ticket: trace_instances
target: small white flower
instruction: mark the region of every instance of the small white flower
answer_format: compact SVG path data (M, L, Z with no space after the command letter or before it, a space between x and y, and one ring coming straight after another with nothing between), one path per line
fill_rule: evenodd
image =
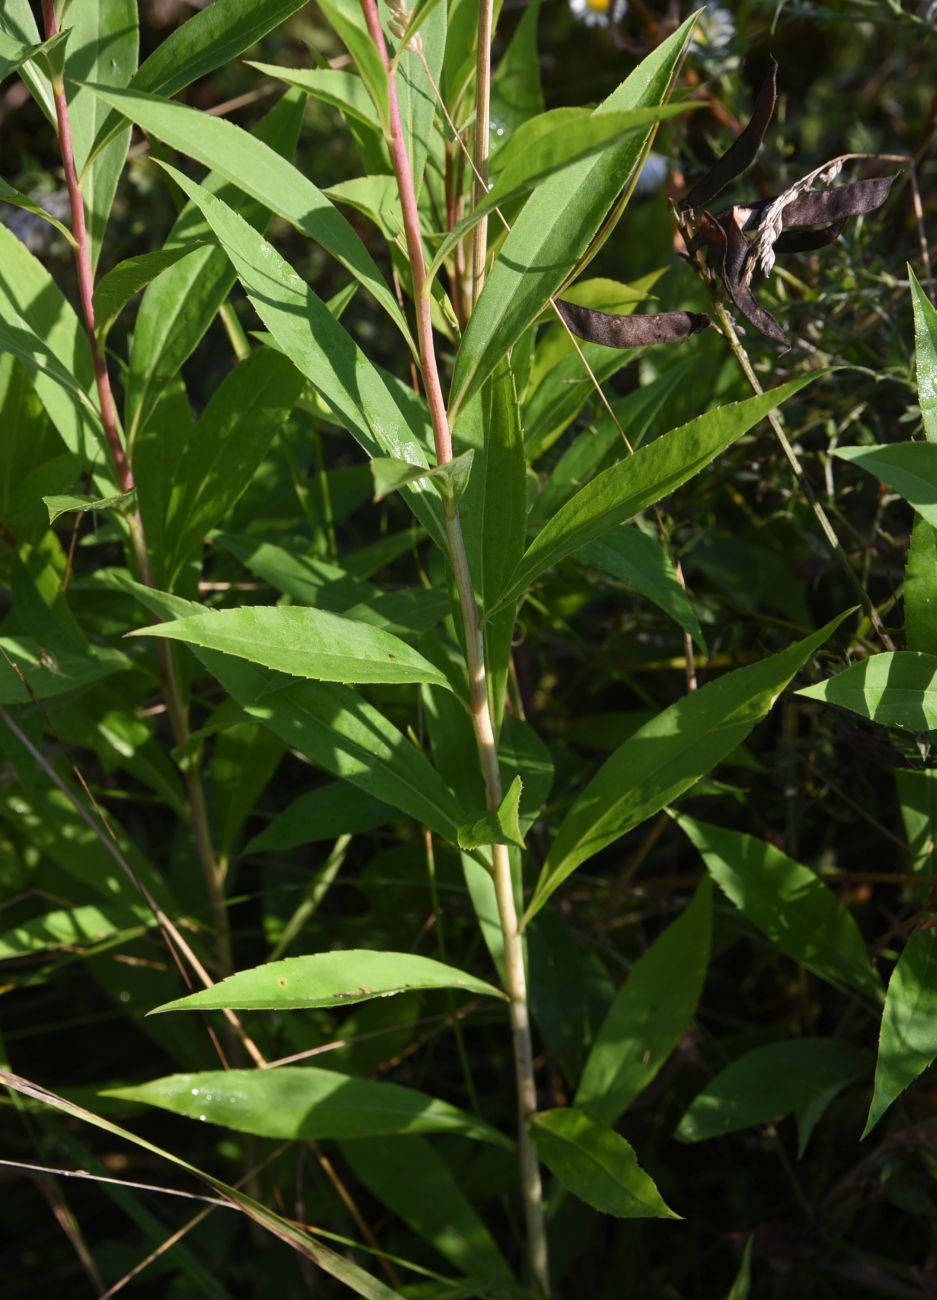
M628 7L627 0L569 0L570 10L576 18L580 19L588 26L607 26L611 23L618 23L627 11Z
M735 19L728 9L718 4L710 4L700 13L689 48L690 52L705 58L717 58L725 54L736 33Z

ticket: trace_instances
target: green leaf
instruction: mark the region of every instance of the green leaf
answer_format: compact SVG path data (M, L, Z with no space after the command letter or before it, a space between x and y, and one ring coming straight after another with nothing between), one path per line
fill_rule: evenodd
M917 384L921 413L924 424L925 435L930 442L937 442L937 311L920 284L913 270L909 264L908 273L914 313Z
M342 1142L341 1150L356 1176L369 1191L416 1234L467 1275L478 1277L481 1283L473 1295L491 1295L485 1284L497 1285L496 1295L521 1300L528 1292L517 1293L513 1275L503 1255L448 1164L427 1140L414 1136Z
M904 590L905 631L908 650L937 653L937 529L922 518L915 518L905 570Z
M369 34L360 6L353 0L321 0L319 7L326 18L348 49L371 96L380 119L384 124L389 123L388 92L388 76L383 60Z
M318 297L266 241L225 204L169 166L165 168L202 211L228 255L254 307L280 347L336 413L337 421L347 428L372 457L384 455L413 464L426 464L426 453L381 375ZM416 483L406 488L407 499L430 533L441 541L443 533L436 493L424 483Z
M862 1137L866 1137L892 1103L937 1056L937 930L921 928L915 931L908 940L891 975L882 1018L872 1100Z
M337 780L302 794L272 820L268 826L245 845L244 854L288 850L305 844L337 838L342 835L361 833L384 825L395 818L394 810L388 805L372 798L347 782Z
M236 282L236 275L225 252L215 244L210 227L194 202L185 205L165 242L166 247L181 247L206 240L207 244L164 271L146 288L135 319L125 397L127 437L132 447L140 430L145 428L168 385L197 346ZM300 93L289 91L253 129L253 134L287 158L294 156L306 103ZM223 198L242 217L259 229L265 228L272 216L268 208L211 173L204 181L205 188Z
M834 455L859 467L881 480L901 496L932 526L937 526L937 442L906 442L874 447L840 447L835 449Z
M886 726L898 726L916 732L937 729L937 656L913 651L878 653L852 665L832 678L797 691L800 695L844 708Z
M570 1086L581 1076L584 1063L615 994L615 987L591 935L582 934L566 923L556 909L544 908L526 931L530 1008L533 1020L555 1063Z
M557 511L529 546L510 578L499 604L522 594L536 578L567 556L601 537L606 531L646 509L699 473L723 450L758 423L765 416L816 377L807 374L765 394L713 410L668 433L597 475Z
M838 1039L817 1037L778 1042L751 1050L721 1071L693 1101L681 1119L675 1135L682 1142L698 1142L768 1122L796 1111L823 1097L834 1088L841 1088L861 1075L867 1066L866 1054Z
M494 159L521 124L545 110L540 71L540 55L537 30L540 11L540 0L532 0L524 9L522 15L492 77L490 112L492 132L491 146Z
M464 820L464 813L424 754L377 709L347 686L323 683L299 683L283 687L283 678L238 659L196 646L192 648L207 668L249 714L268 727L286 743L334 775L350 781L375 798L395 807L454 843L458 827ZM147 587L118 574L114 580L121 589L132 593L158 617L169 619L203 613L200 605Z
M82 513L114 509L121 511L136 500L136 490L131 491L104 498L98 498L87 495L65 495L43 496L42 499L48 509L50 526L64 514L72 512Z
M211 612L132 631L131 636L159 636L226 653L296 677L335 682L402 683L429 682L449 688L448 678L407 643L385 631L323 610L295 607L250 607Z
M408 1133L449 1132L509 1147L509 1141L488 1125L453 1106L412 1089L386 1082L373 1082L314 1067L283 1067L270 1070L233 1070L171 1075L136 1086L103 1089L99 1095L145 1104L238 1131L276 1139L297 1140L338 1139Z
M620 146L590 157L545 181L528 201L503 244L468 323L458 353L450 392L449 413L453 424L459 412L574 270L635 168L653 129L643 134L628 135ZM674 73L696 21L693 15L643 61L624 83L597 108L596 115L659 107L667 96Z
M625 1219L661 1218L677 1220L681 1217L665 1204L652 1179L639 1165L634 1150L626 1140L601 1121L574 1108L560 1108L537 1113L529 1121L530 1134L540 1158L566 1190L601 1212Z
M491 844L513 844L523 849L525 845L518 818L522 784L521 779L516 777L505 794L498 808L485 813L459 829L457 840L460 848L467 850Z
M678 814L675 819L701 854L710 875L740 911L781 950L836 987L856 988L877 999L881 994L881 982L870 963L865 943L853 918L834 893L817 875L772 845L751 836L713 826Z
M22 209L44 220L58 230L73 248L77 247L77 243L70 229L39 204L0 178L0 200Z
M354 949L290 958L235 973L204 990L156 1008L153 1013L174 1010L245 1009L293 1010L315 1007L338 1007L417 989L453 988L485 996L505 997L494 985L438 961L415 954Z
M164 270L202 245L194 244L167 248L125 259L99 280L95 287L93 301L96 334L102 345L120 313L129 301Z
M613 148L620 153L623 136L635 135L642 142L650 125L683 112L696 105L681 104L589 115L588 110L572 110L575 115L570 121L570 109L553 110L522 124L500 152L497 178L480 202L446 235L436 252L427 272L427 279L432 281L452 249L484 216L533 190L551 176L561 177L576 164Z
M0 961L49 949L64 947L70 950L97 945L116 936L127 938L143 933L157 923L148 909L110 908L86 905L74 908L54 910L22 923L0 935Z
M673 563L662 545L636 527L617 527L599 540L590 543L577 553L581 559L622 582L629 588L645 596L671 617L705 653L706 645L698 619L685 590L678 580Z
M401 1293L389 1288L340 1254L331 1250L287 1219L283 1218L238 1190L165 1150L72 1102L4 1070L0 1070L0 1085L39 1103L128 1142L193 1175L277 1238L287 1243L365 1300L402 1300Z
M281 431L305 384L302 376L289 359L271 348L260 348L235 367L214 390L192 436L187 439L173 474L171 495L166 522L166 572L170 585L210 530L219 523L241 497L267 453L272 439Z
M0 30L5 34L0 45L0 57L18 69L24 82L49 123L55 128L56 112L50 83L44 69L36 57L43 46L37 24L28 0L6 0L0 11ZM4 76L14 68L0 65L0 72Z
M647 723L609 757L576 800L559 829L541 873L524 921L528 921L577 866L682 794L737 747L768 712L796 672L852 611L845 611L809 637L756 664L733 671L679 700Z
M409 331L400 309L372 258L348 222L308 177L259 139L222 118L133 90L113 91L91 87L100 98L150 134L201 163L273 211L323 247L361 283L388 312L412 347Z
M80 179L90 245L92 269L96 268L118 182L124 166L130 141L130 126L123 122L100 147L96 148L96 139L107 118L112 116L87 83L96 82L117 90L126 86L137 69L139 38L136 0L86 0L69 8L67 21L71 29L66 54L65 75L75 162Z
M362 79L352 72L327 68L297 69L246 60L248 65L267 76L276 78L327 104L337 108L345 114L375 128L379 128L379 120L372 100Z
M388 458L376 457L371 460L370 465L375 487L374 501L378 502L408 484L426 479L435 487L443 499L452 502L458 502L466 490L475 450L470 449L447 462L429 468Z
M395 57L394 62L398 61L407 48L412 38L437 7L441 0L417 0L409 12L409 17L402 35L399 39L398 53Z
M29 703L33 696L41 700L53 698L79 689L118 672L134 667L125 655L115 649L85 645L51 647L36 638L27 636L0 636L0 703Z
M624 985L620 988L596 1036L574 1098L576 1107L607 1123L614 1124L636 1098L652 1082L677 1045L697 1007L709 963L711 938L711 885L704 878L687 908L655 941L633 966Z

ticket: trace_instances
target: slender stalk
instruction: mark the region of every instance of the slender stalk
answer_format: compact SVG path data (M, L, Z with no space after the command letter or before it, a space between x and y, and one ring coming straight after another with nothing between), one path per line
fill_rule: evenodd
M893 651L896 647L887 632L868 593L858 578L821 503L816 496L797 455L786 434L782 420L777 411L770 411L767 418L796 479L808 502L827 542L837 559L862 609L886 650ZM724 304L714 299L713 313L733 354L754 392L760 396L764 391Z
M505 955L505 985L509 1000L518 1105L518 1152L530 1265L537 1286L544 1296L549 1294L547 1245L539 1167L526 1123L537 1108L524 958L507 847L493 846L492 867ZM421 367L439 464L452 460L452 438L436 360L418 207L399 109L394 74L381 27L376 0L360 0L369 33L388 70L389 145L399 192L411 273ZM489 808L497 807L501 799L501 784L494 729L488 700L482 631L457 506L454 502L445 511L446 536L463 625L472 720Z
M118 430L116 409L106 361L96 332L93 300L94 284L90 242L87 229L84 202L77 174L68 107L63 77L55 77L52 82L61 156L69 198L75 247L75 261L83 322L91 351L103 431L121 492L130 492L134 486L133 473ZM221 877L213 852L203 788L197 770L190 763L185 773L193 836L209 900L217 941L219 966L225 974L232 969L229 927ZM174 669L170 644L157 638L157 652L161 682L176 745L185 744L190 735L184 702ZM127 515L132 550L141 580L149 587L155 586L144 525L138 506ZM46 39L55 36L59 30L53 0L41 0Z
M476 82L473 163L473 204L477 206L488 190L488 165L490 145L491 40L492 36L494 0L479 0L477 36ZM472 303L476 302L484 285L487 250L488 219L486 215L473 228L472 255Z

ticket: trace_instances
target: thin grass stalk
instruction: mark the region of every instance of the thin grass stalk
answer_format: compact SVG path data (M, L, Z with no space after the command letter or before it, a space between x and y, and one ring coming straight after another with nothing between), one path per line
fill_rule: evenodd
M505 986L509 1001L518 1103L518 1154L530 1266L538 1290L546 1297L549 1293L547 1242L539 1166L527 1125L537 1106L525 965L507 846L494 845L492 851L492 870L504 945ZM452 437L436 359L418 205L397 98L394 67L389 58L376 0L360 0L368 31L387 68L390 151L399 193L413 288L421 370L432 424L437 461L444 465L453 459ZM498 808L502 795L495 735L489 706L481 625L456 502L445 509L446 538L463 626L472 721L489 808Z
M75 248L75 259L82 318L91 351L103 430L121 493L134 489L132 470L119 433L114 398L105 357L96 332L93 301L94 279L83 198L75 164L71 127L63 76L53 76L52 85L62 162L69 199ZM233 970L230 934L221 873L213 850L204 793L198 769L190 759L184 773L190 809L190 823L215 929L218 965L223 975ZM184 745L190 737L186 708L175 672L171 646L160 637L156 640L160 678L168 716L176 745ZM152 589L155 585L143 520L137 505L126 516L134 556L141 581ZM41 0L46 40L59 33L53 0Z

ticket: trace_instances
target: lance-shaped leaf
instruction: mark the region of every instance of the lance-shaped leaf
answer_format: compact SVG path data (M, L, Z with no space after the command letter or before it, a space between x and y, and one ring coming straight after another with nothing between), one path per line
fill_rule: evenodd
M913 305L915 328L915 351L919 404L927 438L932 442L937 441L937 311L920 284L913 270L909 264L908 273Z
M241 1132L284 1140L342 1139L408 1133L439 1132L456 1133L502 1146L511 1146L509 1140L482 1121L449 1104L412 1089L388 1082L373 1082L314 1067L283 1067L271 1070L233 1070L171 1075L139 1085L102 1090L100 1095L148 1105Z
M560 1108L536 1113L529 1121L530 1134L540 1158L566 1190L603 1213L626 1219L662 1218L677 1219L681 1217L666 1205L652 1179L639 1165L634 1150L626 1140L601 1121L574 1108Z
M657 344L683 342L693 334L711 326L711 318L706 314L678 311L637 316L613 314L558 299L555 304L559 315L573 333L588 341L619 350Z
M175 169L162 164L202 212L231 261L253 305L279 347L310 382L370 456L387 456L416 465L426 464L427 454L383 377L325 305L268 243L227 205ZM443 533L437 493L420 481L405 487L407 500L431 535L441 541Z
M319 609L294 607L246 607L239 609L216 611L136 630L129 635L160 636L236 656L292 676L321 681L356 683L404 683L427 682L446 687L450 684L444 674L401 639L381 629Z
M156 138L200 162L291 223L297 230L315 240L369 290L410 341L409 329L376 264L349 223L305 174L254 136L222 118L134 90L117 90L91 87L100 98Z
M603 151L546 180L529 199L500 250L463 335L456 362L450 396L450 417L454 419L574 270L638 164L653 128L645 134L628 135L619 147ZM621 86L595 110L598 115L661 106L668 94L674 72L695 24L693 15L642 62Z
M937 1056L937 929L918 929L908 940L890 977L881 1025L873 1095L863 1136L867 1136L891 1104Z
M371 127L378 128L380 124L374 104L362 79L353 72L328 68L297 69L247 60L247 65L267 76L276 78L331 106Z
M613 1125L641 1092L653 1081L678 1043L697 1007L709 963L711 940L711 885L705 877L682 915L665 930L632 967L623 986L619 989L595 1038L575 1096L575 1106Z
M710 874L727 896L779 949L836 986L856 988L878 999L881 994L881 985L854 919L830 888L810 870L765 841L679 815L675 819L700 852Z
M132 490L105 498L98 498L87 495L66 495L44 496L42 499L48 509L50 526L64 514L73 512L80 513L110 510L122 510L136 501L136 490Z
M22 209L44 220L53 226L73 247L77 247L77 242L70 229L38 203L0 178L0 200Z
M11 1089L24 1096L136 1146L193 1175L258 1224L311 1260L325 1271L339 1280L354 1293L368 1300L402 1300L401 1293L386 1286L339 1253L332 1250L285 1218L268 1209L244 1193L165 1150L74 1103L3 1069L0 1073L0 1086Z
M882 725L902 727L915 732L937 729L937 656L914 651L900 651L876 654L853 665L826 681L801 689L798 694L845 708Z
M467 850L491 844L506 844L524 848L524 839L519 823L519 809L522 786L521 777L515 777L497 809L486 812L458 830L458 844L462 849Z
M477 205L448 234L438 249L427 273L428 280L433 278L454 246L486 215L529 192L552 175L560 173L582 160L611 147L620 148L624 136L638 132L642 140L652 124L688 110L699 105L681 104L589 115L588 110L554 110L522 124L500 152L496 180Z
M684 588L678 580L673 562L661 544L636 527L622 526L611 531L600 539L580 549L578 556L587 563L617 579L630 589L645 596L668 614L685 631L689 633L700 648L706 651L706 643L696 614Z
M751 1050L720 1072L693 1101L680 1121L675 1136L683 1142L697 1142L770 1121L817 1102L834 1090L838 1091L863 1073L867 1065L867 1055L847 1043L831 1038L802 1038L773 1044Z
M202 245L199 241L177 247L159 249L152 252L129 258L121 262L99 280L94 289L93 303L95 320L95 328L99 341L103 343L111 327L127 303L163 271Z
M707 205L754 162L774 114L777 96L777 63L772 57L770 73L759 90L752 116L746 126L726 152L696 184L680 203L681 210L700 208Z
M664 710L627 740L602 766L576 800L559 829L540 876L524 920L525 925L577 866L678 797L730 753L768 712L796 672L849 614L847 610L815 633L762 662L736 670L690 694Z
M919 441L872 447L842 447L835 450L834 455L859 467L878 478L900 495L932 526L937 526L937 442Z
M284 959L236 973L203 990L157 1007L151 1014L177 1010L199 1011L221 1009L285 1011L318 1007L338 1007L415 990L450 988L485 996L505 997L495 986L441 962L414 954L354 949Z
M665 435L596 476L560 508L532 542L508 581L498 606L522 594L539 575L556 565L559 561L656 502L693 477L728 446L815 377L808 374L767 393L724 407L719 407Z
M394 809L344 781L334 781L302 794L272 820L263 831L252 838L244 847L244 855L261 852L282 851L322 840L335 839L344 834L355 834L378 828L395 819Z

